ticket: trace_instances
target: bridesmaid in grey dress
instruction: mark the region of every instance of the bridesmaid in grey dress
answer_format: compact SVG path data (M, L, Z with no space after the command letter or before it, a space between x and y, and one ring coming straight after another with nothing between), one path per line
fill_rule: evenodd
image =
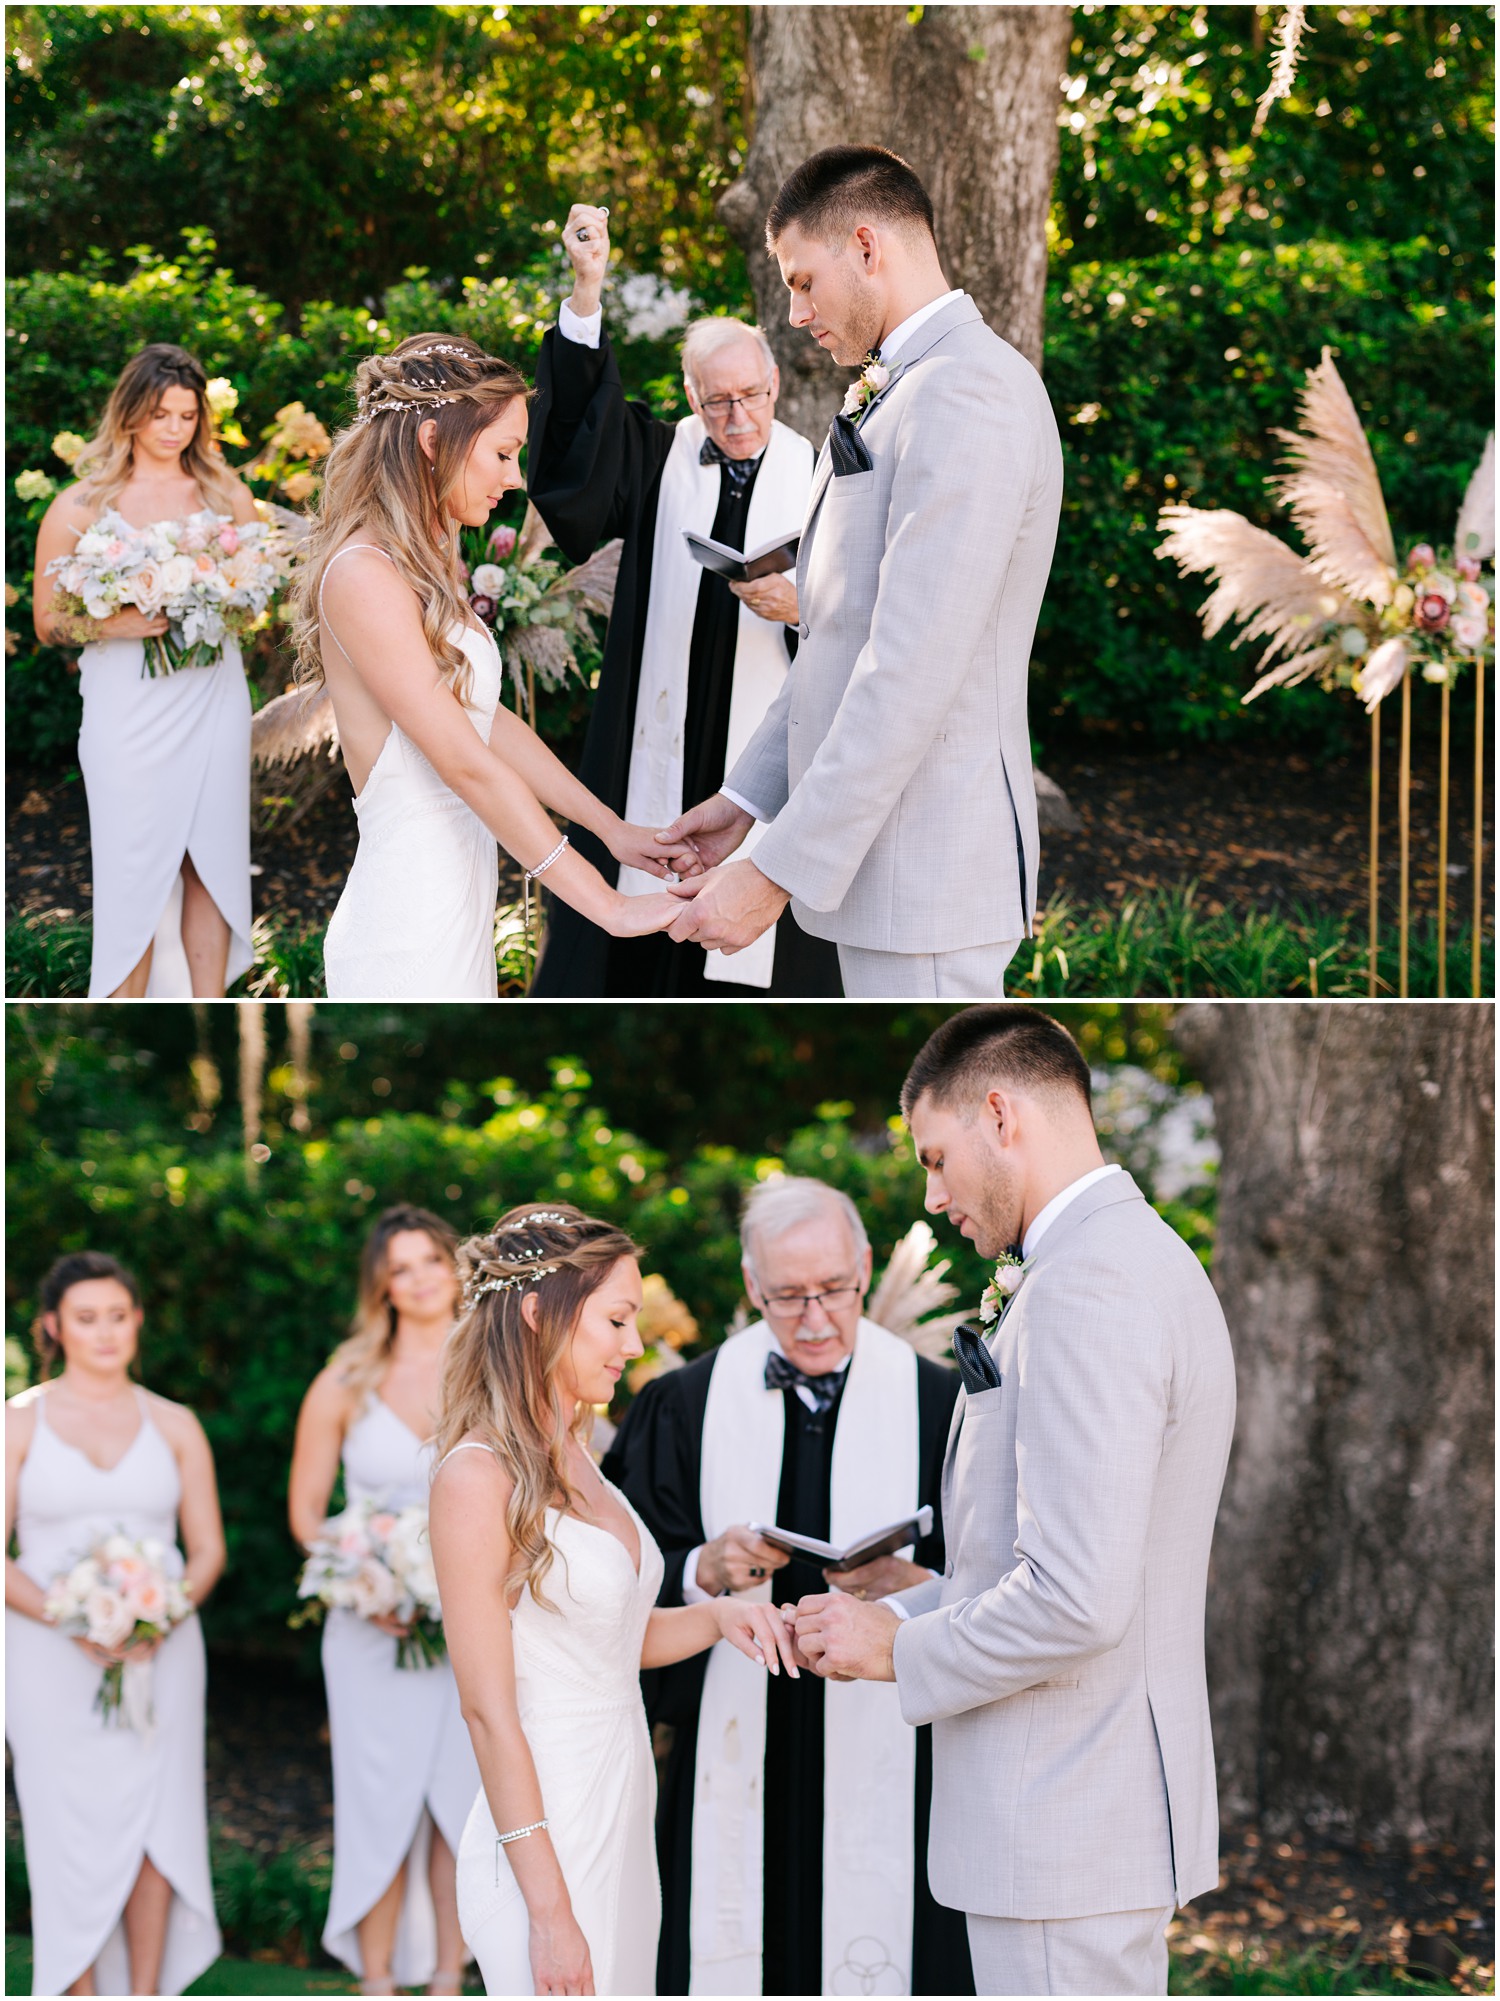
M329 1716L334 1788L333 1880L323 1946L361 1978L362 1992L380 1994L422 1983L433 1994L460 1992L465 1954L456 1908L453 1858L480 1781L448 1664L402 1669L396 1659L403 1628L390 1616L370 1619L334 1609L326 1617L322 1652ZM291 1531L305 1547L319 1535L342 1467L346 1506L367 1498L396 1510L428 1502L440 1370L457 1303L456 1236L441 1217L404 1204L384 1211L363 1248L356 1328L307 1391L299 1419L288 1490Z
M157 1643L107 1652L57 1631L45 1611L50 1585L108 1534L159 1541L198 1607L224 1568L224 1543L211 1453L193 1413L131 1382L142 1317L137 1283L113 1258L85 1251L58 1260L43 1282L36 1333L44 1380L9 1401L6 1428L6 1536L15 1535L19 1557L6 1560L6 1720L30 1877L35 1994L179 1994L219 1957L220 1942L210 1877L204 1763L205 1651L196 1611ZM154 1722L148 1730L102 1717L95 1705L103 1668L115 1659L149 1675Z

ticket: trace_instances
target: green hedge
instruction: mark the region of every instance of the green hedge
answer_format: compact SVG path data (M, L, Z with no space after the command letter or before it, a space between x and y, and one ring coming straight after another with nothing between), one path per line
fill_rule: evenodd
M587 1073L560 1063L553 1089L533 1096L502 1082L489 1088L494 1110L479 1124L408 1112L339 1122L327 1136L300 1139L284 1129L268 1162L252 1170L239 1150L155 1137L168 1126L82 1133L67 1147L40 1136L12 1161L8 1221L12 1244L27 1246L24 1269L11 1260L7 1354L16 1388L36 1278L55 1254L87 1246L114 1251L137 1268L145 1290L144 1380L201 1414L216 1453L232 1564L205 1617L211 1641L250 1652L289 1654L311 1645L285 1630L297 1560L284 1523L286 1475L299 1400L346 1324L360 1243L373 1216L395 1199L422 1202L469 1231L521 1200L567 1199L623 1223L646 1249L645 1268L660 1273L698 1321L703 1349L720 1339L741 1298L736 1222L744 1190L777 1169L817 1176L847 1191L862 1209L881 1269L894 1244L923 1213L923 1176L897 1123L869 1134L849 1127L846 1106L827 1106L774 1157L708 1144L675 1161L616 1126L595 1106ZM944 1231L943 1249L964 1299L976 1304L989 1272L972 1247ZM1203 1190L1161 1206L1205 1258L1212 1236ZM1131 1115L1121 1120L1120 1145L1149 1178L1152 1143ZM1175 1095L1158 1083L1154 1117Z
M1330 344L1370 431L1399 540L1444 539L1489 426L1493 392L1492 289L1457 250L1423 239L1408 244L1317 242L1271 248L1223 246L1128 263L1074 264L1052 276L1045 367L1065 440L1067 479L1060 543L1039 632L1033 730L1042 744L1084 726L1152 743L1294 738L1328 745L1352 726L1353 704L1305 688L1240 708L1252 658L1201 638L1195 612L1206 591L1154 557L1156 510L1171 499L1236 508L1275 528L1262 483L1275 458L1269 427L1291 424L1303 373ZM179 339L241 390L243 428L253 440L283 402L301 399L331 425L346 418L351 371L360 354L424 328L461 330L511 356L529 371L558 290L545 262L513 279L466 279L456 288L415 277L387 292L378 312L314 303L294 322L281 306L214 265L212 239L190 230L186 254L170 262L144 250L123 282L91 273L34 273L7 286L10 416L6 478L36 466L65 477L49 446L58 430L87 428L124 359L146 340ZM29 630L29 577L38 505L10 509L6 578L22 595L7 620L20 638L7 678L7 725L14 764L68 762L77 727L77 689L57 652L36 649ZM627 382L671 415L680 408L673 350L668 342L631 342L621 349Z

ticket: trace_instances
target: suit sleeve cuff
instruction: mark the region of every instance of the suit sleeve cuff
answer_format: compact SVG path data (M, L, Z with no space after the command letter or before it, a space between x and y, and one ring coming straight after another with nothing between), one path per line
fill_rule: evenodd
M887 1596L878 1601L884 1608L895 1614L900 1621L906 1621L910 1615L898 1596Z
M704 1545L699 1545L690 1551L684 1561L681 1584L681 1596L684 1606L710 1602L712 1595L699 1586L696 1579L697 1564Z
M774 816L725 784L720 788L722 795L741 810L747 812L758 822L770 821Z
M557 322L558 330L562 337L574 343L596 349L599 347L602 333L602 306L589 316L583 317L575 313L565 299L560 305Z

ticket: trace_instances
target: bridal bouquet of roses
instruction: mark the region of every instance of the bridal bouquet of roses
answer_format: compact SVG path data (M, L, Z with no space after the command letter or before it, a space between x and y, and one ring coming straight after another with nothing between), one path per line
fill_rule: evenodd
M396 1511L367 1499L330 1518L311 1549L298 1579L300 1607L288 1623L295 1626L320 1618L326 1609L345 1609L367 1619L389 1617L408 1627L398 1642L397 1663L400 1668L424 1667L441 1659L446 1651L436 1577L432 1560L426 1507L416 1503Z
M243 637L259 623L291 572L292 550L286 534L272 523L237 523L210 510L137 530L113 509L106 509L69 554L49 562L46 573L57 578L57 607L64 614L102 620L126 608L169 620L169 632L144 642L143 677L213 664L227 639Z
M184 1581L166 1572L167 1547L153 1539L134 1541L118 1532L99 1541L66 1573L55 1578L46 1598L46 1614L65 1635L83 1639L104 1650L115 1651L162 1638L194 1610ZM152 1727L149 1663L119 1660L105 1667L95 1704L105 1719L144 1731Z

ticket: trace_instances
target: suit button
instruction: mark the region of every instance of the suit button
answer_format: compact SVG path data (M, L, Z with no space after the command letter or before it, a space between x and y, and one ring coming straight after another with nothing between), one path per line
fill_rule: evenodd
M810 629L807 623L801 621L798 626L799 639L806 640L810 635Z

